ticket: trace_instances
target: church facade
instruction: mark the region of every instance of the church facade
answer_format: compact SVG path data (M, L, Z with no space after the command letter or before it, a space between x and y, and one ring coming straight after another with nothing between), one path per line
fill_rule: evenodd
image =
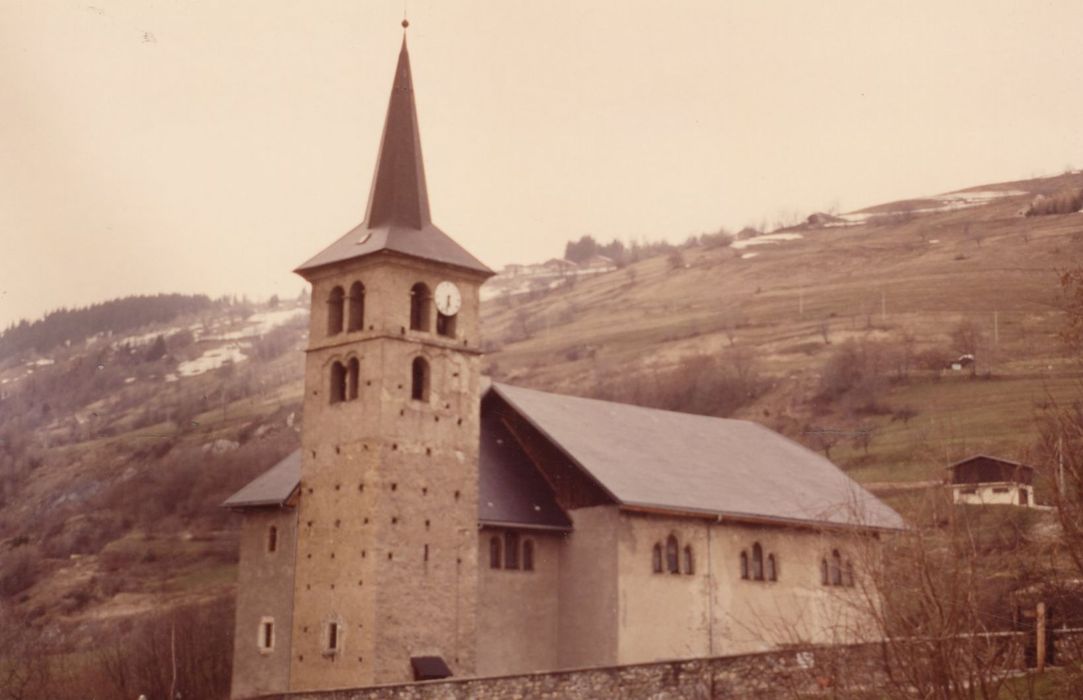
M747 652L795 642L856 641L864 562L881 532L901 528L901 519L822 457L756 424L661 411L489 383L480 375L479 287L493 273L431 222L408 53L403 41L365 220L296 270L312 285L312 309L305 366L304 423L299 448L224 503L242 514L232 696L239 698L294 691L356 687L453 676L493 675Z

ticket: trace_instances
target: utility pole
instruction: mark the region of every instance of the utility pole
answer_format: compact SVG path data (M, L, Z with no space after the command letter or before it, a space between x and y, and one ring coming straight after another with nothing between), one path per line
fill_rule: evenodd
M999 345L999 330L998 315L998 311L994 310L994 345L997 346Z
M882 289L881 292L881 312L882 320L886 322L886 291Z

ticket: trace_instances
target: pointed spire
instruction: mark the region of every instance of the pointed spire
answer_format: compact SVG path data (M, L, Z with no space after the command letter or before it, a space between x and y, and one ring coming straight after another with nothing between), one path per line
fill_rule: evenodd
M365 220L367 228L372 229L387 226L420 229L431 223L409 59L404 30L403 41L398 60Z

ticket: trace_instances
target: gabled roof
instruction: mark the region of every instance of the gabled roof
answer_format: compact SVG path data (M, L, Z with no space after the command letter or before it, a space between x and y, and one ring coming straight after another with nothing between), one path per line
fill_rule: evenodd
M991 456L983 453L977 453L948 465L945 469L952 469L960 465L965 464L980 459L984 459L1016 467L1034 471L1034 467L1016 461L998 457Z
M757 521L894 529L905 526L901 517L820 455L756 423L686 414L549 393L494 383L491 389L624 506L714 515Z
M447 264L489 275L494 273L433 224L431 220L408 51L404 38L397 65L365 218L363 222L297 268L295 272L303 274L315 268L383 251L388 251Z
M247 507L284 506L299 486L301 471L301 452L299 448L242 488L223 503L222 507L238 508Z

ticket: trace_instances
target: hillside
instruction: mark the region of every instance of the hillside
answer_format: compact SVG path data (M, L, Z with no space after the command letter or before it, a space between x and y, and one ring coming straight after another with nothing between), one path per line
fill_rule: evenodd
M1083 174L978 187L961 193L891 203L727 245L721 239L566 283L560 288L492 299L482 306L486 370L497 379L533 387L756 420L825 452L851 474L905 509L908 486L939 480L945 464L976 450L1027 460L1037 437L1035 415L1044 402L1080 395L1081 376L1055 338L1061 324L1056 271L1083 259L1083 213L1023 218L1018 213L1035 196L1083 186ZM132 618L178 605L230 598L235 568L237 519L217 505L235 489L297 446L307 302L254 307L224 303L180 312L177 318L34 350L29 343L0 357L0 598L37 627L64 631L62 648L75 653ZM974 368L943 369L965 353L976 357Z
M533 298L496 299L484 309L489 371L507 381L572 393L616 397L657 393L656 378L681 383L681 365L709 358L716 375L739 370L757 375L763 386L734 413L762 422L822 450L821 434L834 430L845 436L830 447L831 457L865 482L937 479L944 464L978 449L1026 459L1035 435L1033 415L1037 403L1078 392L1078 375L1055 337L1062 321L1056 272L1083 258L1083 214L1022 218L1018 213L1035 195L1083 185L1083 175L1075 173L1054 178L973 188L973 192L1007 191L1004 197L979 196L971 206L944 206L944 199L923 199L924 214L910 201L878 206L847 217L867 221L857 225L796 228L724 247L685 249L679 259L661 256ZM823 370L832 357L847 350L872 367L874 402L841 394L823 402ZM941 372L931 358L954 359L968 351L955 337L961 323L973 326L977 372ZM869 433L868 455L847 433Z

